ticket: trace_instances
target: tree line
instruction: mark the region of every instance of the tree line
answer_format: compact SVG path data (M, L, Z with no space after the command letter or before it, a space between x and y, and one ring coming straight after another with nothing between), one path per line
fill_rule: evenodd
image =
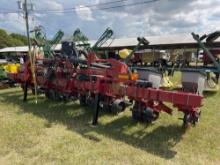
M9 34L6 30L2 29L0 29L0 49L7 47L20 46L28 45L27 44L27 37L23 35L14 33Z

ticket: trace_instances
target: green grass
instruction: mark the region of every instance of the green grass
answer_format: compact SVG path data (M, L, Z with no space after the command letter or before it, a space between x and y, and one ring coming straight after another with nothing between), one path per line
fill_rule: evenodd
M220 92L213 95L206 96L202 110L202 116L198 125L184 132L181 127L182 121L177 119L183 115L175 111L174 115L161 114L160 119L150 125L142 124L134 122L131 118L131 112L128 110L124 113L117 116L113 116L103 112L101 113L98 127L91 127L91 123L93 110L89 108L81 108L77 102L62 103L49 101L44 96L40 96L37 106L34 102L34 97L30 95L27 103L22 103L22 91L18 88L13 89L0 90L0 164L4 165L9 164L92 164L173 164L220 164Z

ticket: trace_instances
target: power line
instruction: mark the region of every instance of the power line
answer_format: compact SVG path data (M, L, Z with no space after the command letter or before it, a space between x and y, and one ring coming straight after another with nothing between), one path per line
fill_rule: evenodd
M113 1L102 3L95 4L85 5L80 5L70 8L66 8L63 10L72 10L81 9L85 9L93 7L97 7L111 4L120 3L125 2L130 0L116 0L118 1ZM51 12L56 11L54 12L59 11L61 11L56 9L52 10L42 9L40 10L34 10L38 12L45 11Z
M3 12L12 11L12 9L1 8L0 11Z
M0 11L0 14L7 14L16 13L20 13L20 11L16 10L12 11L14 10L10 10L6 11Z
M159 0L150 0L146 1L138 2L127 4L125 4L116 6L101 8L100 9L98 8L97 10L105 10L119 8L124 7L135 6L143 4L146 4L158 1L161 1Z
M108 2L99 4L87 5L81 6L70 8L66 8L62 10L35 10L35 13L44 14L50 14L67 13L71 13L75 11L82 12L86 10L87 10L88 7L93 8L92 10L107 10L119 8L126 7L130 7L134 6L143 5L150 3L156 2L161 0L152 0L137 2L125 4L121 4L113 6L107 7L100 7L100 5L104 5L117 3L127 1L129 0L117 0L119 1ZM15 13L19 13L19 11L7 11L1 12L0 10L0 14L6 14ZM96 8L94 8L95 6Z
M66 8L63 10L71 10L84 9L94 7L98 7L100 6L112 4L125 2L130 0L115 0L117 1L113 1L102 3L94 4L82 5L84 6L80 5L82 6L79 5L71 8ZM19 11L15 11L10 9L0 9L0 13L16 13ZM58 12L62 10L58 9L51 10L43 9L38 9L40 10L35 10L35 12L46 12L44 11L49 12L54 12L58 11Z
M150 3L156 2L157 1L161 1L159 0L147 0L149 1L144 1L131 3L127 4L122 4L114 6L108 7L103 7L92 9L93 10L107 10L119 8L126 7L130 7L134 6L143 5ZM76 8L71 8L71 10L69 9L64 9L61 11L62 10L58 11L58 10L54 12L46 11L44 12L49 13L72 13L74 11L82 12L86 10L88 8L83 7L81 7L85 9L84 10L79 8L78 6L78 8L74 7Z

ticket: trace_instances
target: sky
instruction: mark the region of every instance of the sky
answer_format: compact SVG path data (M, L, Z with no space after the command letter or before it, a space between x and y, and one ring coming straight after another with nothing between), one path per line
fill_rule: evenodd
M76 28L80 28L90 39L97 39L106 28L109 27L113 29L115 38L122 38L142 36L156 36L173 34L188 33L194 32L199 33L209 33L220 29L220 22L218 18L220 17L220 0L157 0L156 2L146 3L142 3L150 0L123 0L119 2L119 0L27 0L34 4L35 10L31 12L29 22L31 28L38 25L42 25L45 29L49 39L60 29L64 32L66 36L70 36ZM22 13L7 13L7 11L18 11L17 0L0 0L0 28L3 28L10 32L25 34L25 24ZM123 6L119 8L105 9L102 8L108 8L113 6ZM131 5L125 6L128 4L133 4L136 3L136 5ZM52 10L59 11L57 12L49 12ZM118 1L114 3L110 3L108 2ZM74 8L74 9L66 11L70 8ZM95 5L92 8L91 5ZM103 3L108 3L104 5Z

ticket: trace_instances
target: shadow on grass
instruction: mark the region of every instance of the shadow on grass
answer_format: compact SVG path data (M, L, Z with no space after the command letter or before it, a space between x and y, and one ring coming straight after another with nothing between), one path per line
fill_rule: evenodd
M142 130L141 129L131 134L127 133L127 129L134 127L136 123L132 119L127 116L123 116L117 119L105 124L100 123L97 127L91 127L90 123L93 115L93 110L90 108L81 107L78 103L73 103L53 102L46 99L42 96L39 97L39 103L36 105L34 102L33 97L29 97L28 102L23 104L22 99L22 93L17 91L13 92L6 92L0 93L1 100L7 104L13 104L20 107L24 111L20 111L17 113L30 113L35 115L41 118L46 119L45 127L51 127L51 124L55 123L59 123L67 126L68 129L78 133L84 137L95 142L101 141L102 140L88 133L95 132L102 135L116 140L121 141L132 146L143 150L150 153L166 159L170 159L174 157L177 153L172 149L181 139L184 132L180 127L176 125L162 126L156 128L150 131L146 132L146 129ZM101 115L105 114L101 111Z
M203 94L204 97L206 98L216 96L218 93L218 91L205 91Z

